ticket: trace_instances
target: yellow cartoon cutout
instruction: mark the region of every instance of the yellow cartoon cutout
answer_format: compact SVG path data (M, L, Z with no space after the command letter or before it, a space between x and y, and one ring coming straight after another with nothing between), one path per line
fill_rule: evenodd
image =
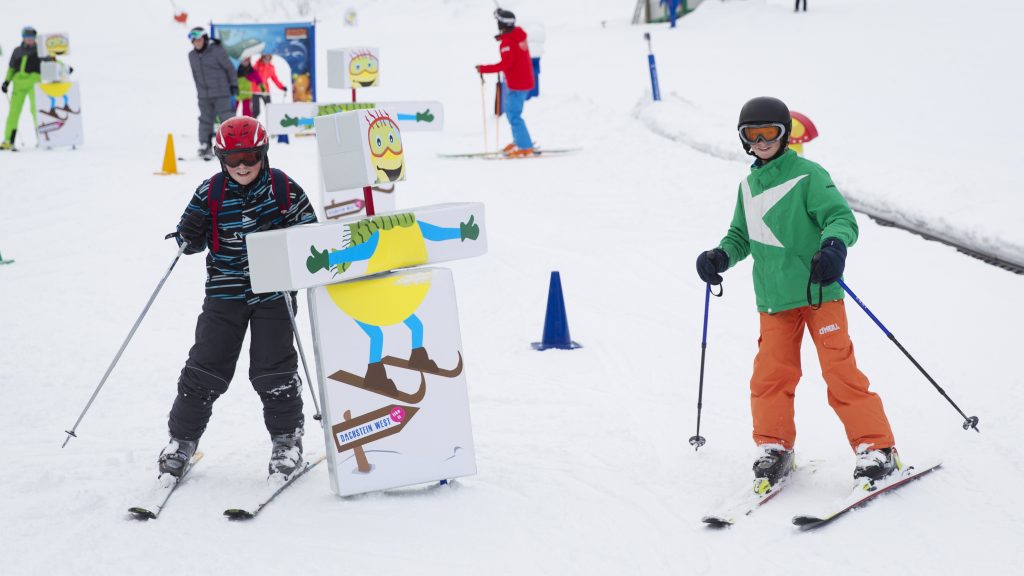
M45 37L45 48L47 56L60 56L68 54L69 48L69 39L67 35L63 34L52 34Z
M353 55L349 63L349 77L352 88L361 88L377 86L379 77L379 62L377 57L370 50L359 50L351 54Z
M53 83L41 83L37 85L49 99L49 109L43 108L38 109L37 114L45 117L37 127L37 132L42 135L48 142L50 139L49 133L60 130L67 122L70 115L80 114L80 110L74 110L70 107L68 94L74 83L69 82L55 82ZM58 100L61 101L58 107Z
M388 376L385 365L451 378L462 372L461 353L455 367L450 369L439 368L423 346L424 325L416 314L430 287L430 272L425 270L425 275L392 275L331 285L326 288L335 305L353 319L370 339L368 366L364 377L340 370L328 377L335 380L401 401L414 404L420 401L425 393L425 381L422 377L419 389L416 393L401 392ZM437 226L417 219L413 212L367 218L350 224L346 228L343 250L318 250L312 245L306 265L310 273L333 269L336 274L344 272L354 261L366 261L368 274L427 262L426 242L477 240L481 230L473 215L457 228ZM403 324L411 331L410 354L408 359L383 355L384 337L382 327Z
M382 111L375 111L368 114L366 118L369 125L367 135L371 157L371 162L376 174L375 184L385 184L405 179L403 146L400 131L395 121Z

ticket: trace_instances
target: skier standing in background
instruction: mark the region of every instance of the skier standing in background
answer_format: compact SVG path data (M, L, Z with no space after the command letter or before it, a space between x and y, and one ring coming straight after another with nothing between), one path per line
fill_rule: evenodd
M844 425L849 444L856 454L855 478L879 479L902 468L889 424L879 397L869 390L869 379L857 368L847 322L841 286L835 282L842 277L848 248L857 240L858 228L854 215L824 168L786 149L792 122L788 107L778 99L760 96L743 105L737 126L744 150L755 158L750 174L741 182L732 224L719 246L698 256L696 267L702 281L715 285L722 283L721 274L750 254L753 258L753 277L760 322L760 336L750 385L754 440L761 451L754 464L755 489L762 494L788 475L794 466L793 447L795 442L794 393L801 374L800 350L803 331L809 329L827 386L829 403ZM818 285L819 304L810 306L812 283Z
M500 8L493 13L500 33L494 37L500 42L501 62L490 65L477 65L476 69L480 74L504 72L509 90L504 105L504 110L512 130L514 142L506 146L503 151L506 156L515 157L530 156L534 154L534 145L522 116L523 106L528 94L534 87L534 72L527 40L527 34L522 28L517 27L514 13Z
M212 140L214 135L214 121L225 122L235 114L232 98L238 95L237 71L218 39L210 39L203 27L195 27L187 34L194 48L189 54L189 60L194 81L196 86L199 111L198 136L200 146L199 155L206 160L212 160L213 156Z
M53 57L39 58L36 43L37 32L32 26L25 26L22 31L22 43L12 52L7 73L0 87L0 91L7 94L13 82L13 89L3 140L0 144L0 150L15 150L14 144L21 112L26 96L29 100L34 126L36 122L35 86L41 81L41 61L55 61Z
M260 102L269 104L270 100L270 82L273 81L276 86L281 90L287 92L287 88L280 81L276 73L276 69L272 61L272 54L268 53L263 53L253 67L260 80L260 86L258 90L254 90L253 107L253 117L258 117L261 109Z
M275 187L267 158L268 139L266 129L254 118L236 117L222 123L217 133L215 149L223 173L199 184L177 227L179 244L186 244L185 254L194 254L210 248L207 258L206 297L196 325L196 339L178 380L177 393L168 420L170 441L159 456L159 472L181 477L192 456L212 414L212 403L229 388L247 329L250 334L250 358L249 379L262 401L265 424L273 444L268 474L288 476L301 466L303 425L301 381L297 373L297 360L290 317L283 292L257 295L251 289L245 238L246 234L316 222L315 213L301 187L278 170ZM218 214L211 216L210 189L219 180L222 184ZM278 194L288 194L287 210L277 200ZM295 308L295 292L287 293Z
M251 64L249 57L243 57L237 69L237 74L239 90L238 95L238 101L241 106L241 111L242 115L255 118L256 116L252 108L254 92L259 90L261 79Z

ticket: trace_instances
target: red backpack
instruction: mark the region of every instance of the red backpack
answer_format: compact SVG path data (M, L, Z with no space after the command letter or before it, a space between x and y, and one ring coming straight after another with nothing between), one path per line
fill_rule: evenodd
M217 252L219 248L218 217L227 183L227 178L222 170L211 177L208 192L208 206L212 222L213 235L211 252ZM275 168L270 168L271 184L271 189L281 214L286 215L290 207L290 180L284 172Z

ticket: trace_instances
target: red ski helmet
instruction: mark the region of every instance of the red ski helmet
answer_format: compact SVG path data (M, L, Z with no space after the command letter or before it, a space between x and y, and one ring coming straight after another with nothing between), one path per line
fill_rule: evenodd
M243 162L250 166L265 159L269 140L265 129L258 120L250 117L234 117L221 124L217 132L214 144L214 152L224 165L234 167Z

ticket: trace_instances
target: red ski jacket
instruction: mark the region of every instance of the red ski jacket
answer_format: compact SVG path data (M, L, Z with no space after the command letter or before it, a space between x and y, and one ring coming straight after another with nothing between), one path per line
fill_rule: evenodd
M507 85L510 90L532 90L534 86L534 70L527 42L527 34L522 28L516 27L509 32L499 36L501 61L497 64L477 66L480 73L492 73L503 72L506 77Z
M259 60L253 65L254 70L260 77L265 91L269 92L270 86L270 81L274 82L280 90L285 90L285 86L280 81L277 76L275 67L272 63Z

